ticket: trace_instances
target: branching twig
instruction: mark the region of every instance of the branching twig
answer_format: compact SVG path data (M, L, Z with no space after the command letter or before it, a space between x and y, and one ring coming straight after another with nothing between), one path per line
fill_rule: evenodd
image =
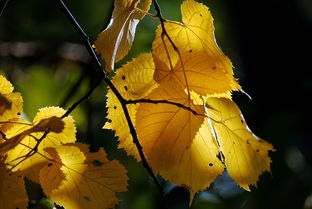
M146 169L152 178L158 189L162 199L165 208L168 208L164 194L163 189L152 170L147 161L143 152L143 149L138 139L136 131L134 126L131 120L129 112L127 108L127 102L118 91L102 68L102 66L97 57L88 37L82 29L62 0L58 0L59 5L61 9L65 14L68 18L75 29L82 38L91 58L91 59L97 70L102 75L104 80L111 89L121 104L130 130L131 135L140 155L143 165ZM80 99L83 100L87 97L92 93L93 89L90 89L89 94ZM79 104L80 100L75 103ZM96 88L99 84L94 87ZM73 109L76 107L72 108Z
M162 29L161 38L164 45L164 47L168 56L170 63L171 70L173 69L169 53L166 46L164 39L164 37L165 35L172 46L174 50L178 55L181 62L181 66L182 66L185 83L188 95L189 102L190 104L191 97L188 82L184 65L182 61L182 57L179 49L172 40L167 32L165 28L165 24L166 20L162 17L161 10L157 0L153 0L153 1L155 5L156 15L159 18Z

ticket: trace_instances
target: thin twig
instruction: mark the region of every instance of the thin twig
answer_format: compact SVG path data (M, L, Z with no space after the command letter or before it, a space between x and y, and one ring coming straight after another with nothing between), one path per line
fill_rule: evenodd
M10 1L8 0L4 0L0 2L0 18L2 16L3 12L6 7L8 2Z
M143 149L138 139L136 131L132 122L130 116L129 112L127 108L127 102L118 91L111 81L107 75L103 70L101 63L100 63L90 42L89 38L86 34L82 29L62 0L58 0L59 5L61 9L65 14L68 18L75 29L82 38L88 51L92 61L96 68L103 77L104 80L111 89L120 102L124 112L133 140L137 148L142 161L143 166L144 166L152 178L158 189L163 203L165 208L168 208L166 200L163 191L163 189L152 170L147 161L143 152ZM91 94L93 90L91 91L90 89ZM85 97L81 98L84 99Z
M165 28L165 23L166 21L167 20L162 17L161 10L159 4L157 0L153 0L155 5L156 15L159 18L162 29L161 38L165 48L170 64L171 70L173 69L173 68L168 50L167 49L164 39L164 37L167 37L168 40L172 46L174 50L178 55L181 62L181 65L183 70L183 74L187 91L189 102L190 105L191 98L188 81L187 78L186 73L183 62L182 61L182 56L179 49L172 40L167 32Z
M193 109L182 104L166 100L159 100L143 99L138 99L136 100L127 100L127 104L131 104L144 103L161 104L168 104L176 106L180 108L182 108L189 111L194 115L203 115L199 113L195 110L193 110Z

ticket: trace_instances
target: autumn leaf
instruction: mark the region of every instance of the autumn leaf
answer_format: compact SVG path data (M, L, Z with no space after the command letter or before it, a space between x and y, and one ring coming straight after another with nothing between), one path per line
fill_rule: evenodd
M170 168L179 162L179 153L190 147L197 132L204 120L204 110L202 106L195 106L181 87L180 87L173 82L168 82L161 85L145 98L153 100L164 100L174 102L189 107L197 112L199 115L195 115L190 111L171 104L161 104L143 103L138 107L136 117L136 128L140 142L143 147L143 150L152 168L156 171L161 173L161 172Z
M268 155L268 151L275 151L272 145L254 135L248 127L239 109L233 101L223 98L208 98L208 105L214 109L208 109L208 113L211 118L211 123L216 134L216 138L218 142L228 173L241 187L248 191L250 190L249 185L256 185L259 175L266 171L270 171L270 166L271 160Z
M162 172L161 175L165 178L176 184L180 185L186 188L190 193L190 204L191 204L196 193L200 191L204 190L209 187L211 183L215 180L217 176L221 175L225 167L215 154L218 153L218 148L215 140L213 139L210 127L206 120L200 128L194 139L190 147L183 148L174 154L180 159L178 163L174 165L170 168Z
M142 54L125 65L121 68L117 70L115 75L112 81L116 88L125 99L131 99L133 100L142 98L149 94L153 89L157 88L157 84L153 79L154 70L154 66L153 59L151 54ZM107 94L107 102L106 107L108 108L107 121L103 128L108 129L115 130L115 134L119 139L119 143L118 147L123 148L127 147L126 151L129 155L133 155L138 159L140 159L136 146L133 144L132 137L130 133L127 121L124 115L124 113L119 101L112 91L110 89ZM139 104L128 104L127 107L133 124L135 124L135 118L136 110Z
M23 176L18 172L16 172L8 171L5 166L3 162L1 160L0 165L0 208L5 209L26 209L28 205L28 199L24 184Z
M8 119L16 118L22 113L23 103L22 97L21 97L20 93L14 92L13 91L14 88L10 82L4 77L0 75L0 122L10 120Z
M135 35L135 31L139 20L143 18L145 14L150 8L151 0L115 0L113 13L109 24L105 30L100 33L95 43L96 50L102 57L106 62L106 70L110 71L114 70L114 63L120 60L127 54L131 47Z
M110 161L107 160L105 151L101 149L96 153L90 153L87 145L75 143L77 144L70 144L53 148L46 148L46 152L49 153L53 160L40 170L40 183L46 195L58 204L71 209L82 209L97 208L101 209L112 208L120 201L116 198L116 192L122 192L126 191L127 185L126 169L116 160Z
M190 0L185 2L181 5L182 17L183 23L168 21L165 22L165 29L170 39L161 33L163 33L162 27L158 27L153 45L153 56L155 64L155 81L161 84L173 79L189 91L193 91L202 96L223 96L230 97L231 90L237 90L241 89L233 75L232 64L228 57L221 51L215 41L214 32L213 19L207 7L200 3ZM171 40L175 46L169 41Z
M66 112L62 108L56 107L47 107L39 110L32 124L26 123L26 121L14 124L11 128L4 132L7 139L4 143L0 144L0 149L2 152L6 151L7 158L6 161L7 167L14 171L19 170L26 176L35 182L39 182L38 175L40 168L47 163L47 159L44 157L45 153L44 149L47 147L54 147L62 144L74 142L76 140L75 136L76 130L73 119L70 115L62 119L61 116Z

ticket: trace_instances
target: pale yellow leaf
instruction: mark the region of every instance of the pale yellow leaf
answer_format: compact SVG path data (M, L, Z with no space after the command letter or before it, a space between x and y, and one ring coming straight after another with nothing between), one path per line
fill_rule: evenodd
M208 105L214 109L207 108L213 126L216 133L218 142L220 146L220 150L225 158L224 161L229 174L242 188L249 191L249 185L256 185L259 175L266 171L270 171L270 166L271 160L267 153L270 151L275 151L272 145L254 135L248 127L239 109L234 102L228 99L220 98L208 98Z
M46 148L46 151L52 156L53 160L51 163L42 168L40 172L40 182L44 191L49 198L58 204L71 209L83 209L96 208L100 209L113 208L119 201L116 196L116 192L122 192L126 191L127 185L126 169L117 161L107 161L105 150L101 149L96 153L89 153L87 145L79 144L69 144L53 148Z
M102 57L106 62L106 70L110 71L114 70L114 63L120 60L127 54L130 49L135 36L135 32L138 22L145 16L144 12L148 11L152 0L115 0L114 8L113 12L112 17L109 24L105 30L100 33L97 39L94 43L97 51Z

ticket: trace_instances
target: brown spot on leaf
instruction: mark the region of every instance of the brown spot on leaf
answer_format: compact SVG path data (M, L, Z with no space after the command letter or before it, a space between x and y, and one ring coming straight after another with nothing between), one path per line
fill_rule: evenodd
M123 75L122 78L124 81L126 77Z
M124 86L124 88L127 92L128 89L127 86Z

